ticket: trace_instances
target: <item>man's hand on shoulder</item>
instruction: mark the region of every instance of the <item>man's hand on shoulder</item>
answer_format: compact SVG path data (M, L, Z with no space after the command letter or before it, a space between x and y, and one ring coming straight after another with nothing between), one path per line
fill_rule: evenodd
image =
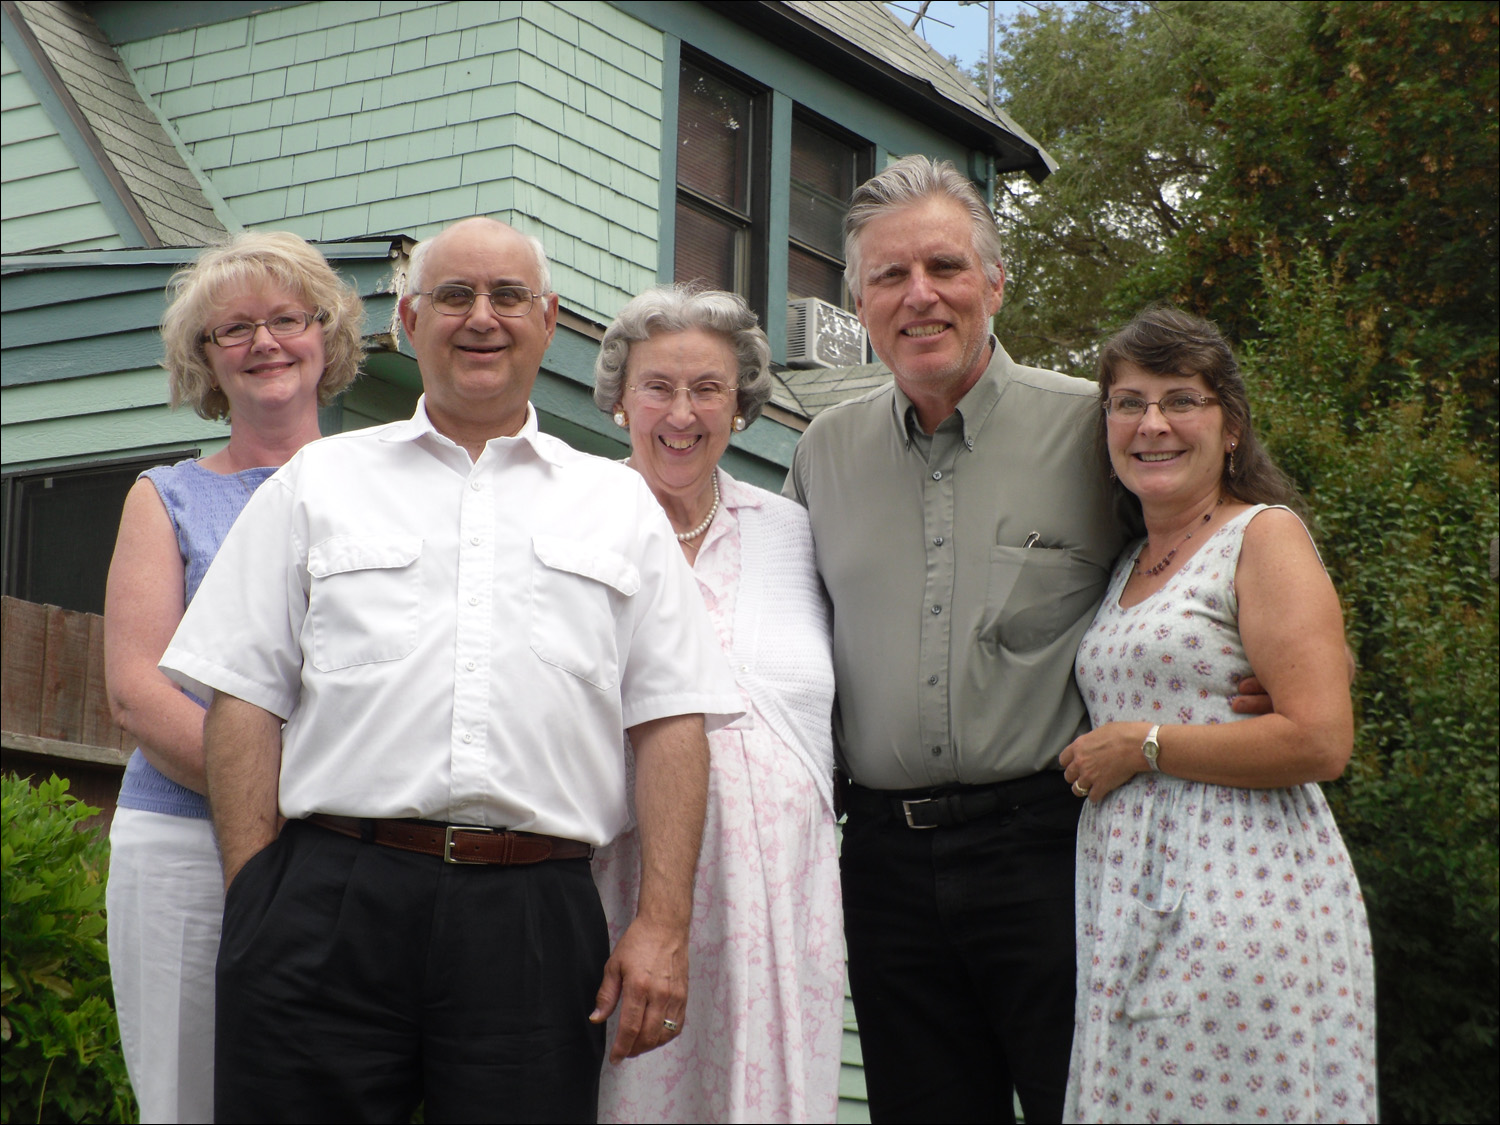
M611 1064L646 1053L676 1037L684 1023L688 981L688 927L663 925L638 916L629 926L607 961L591 1022L602 1023L619 1007L621 1020L609 1054Z
M1238 714L1263 715L1274 713L1274 707L1270 696L1253 674L1242 679L1237 686L1237 693L1230 698L1231 710Z

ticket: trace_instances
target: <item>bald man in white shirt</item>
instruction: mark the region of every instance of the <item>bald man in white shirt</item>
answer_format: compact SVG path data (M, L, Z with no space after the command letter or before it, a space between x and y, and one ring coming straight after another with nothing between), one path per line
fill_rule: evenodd
M161 663L183 685L215 691L205 730L210 800L228 888L218 976L217 1120L406 1120L424 1100L428 1119L592 1120L607 1016L621 1006L614 1061L669 1042L683 1022L691 883L703 819L707 764L704 728L735 716L739 697L665 516L635 473L540 434L528 397L555 327L557 305L541 245L501 223L477 218L451 227L415 251L400 316L418 357L425 392L412 419L314 442L267 483L244 510ZM636 757L635 803L646 867L635 920L611 954L587 858L628 824L624 732Z

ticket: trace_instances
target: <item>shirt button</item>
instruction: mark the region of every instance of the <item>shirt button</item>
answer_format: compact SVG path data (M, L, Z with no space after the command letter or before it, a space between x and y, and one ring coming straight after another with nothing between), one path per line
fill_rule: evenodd
M478 606L480 599L476 596L471 596L468 600L468 604L471 606Z
M472 732L465 732L462 737L462 741L467 744L471 744L474 740L474 736Z
M965 444L966 448L972 451L975 442L971 439L966 439Z
M470 488L475 491L481 490L482 486L481 482L477 480L470 481Z
M942 746L933 746L931 749L932 756L937 757L941 756L942 752Z
M471 660L471 661L466 662L466 668L468 671L472 671L476 670L477 666L476 662Z
M936 673L929 676L928 681L929 685L936 685L939 681L939 677Z
M471 537L470 540L471 545L479 545L481 541L480 537L476 535Z
M942 607L939 605L935 605L931 607L931 612L933 615L937 615L941 613Z
M939 482L942 478L942 471L934 471L932 474L932 479Z
M941 546L944 544L945 540L943 536L937 536L932 541L935 546Z

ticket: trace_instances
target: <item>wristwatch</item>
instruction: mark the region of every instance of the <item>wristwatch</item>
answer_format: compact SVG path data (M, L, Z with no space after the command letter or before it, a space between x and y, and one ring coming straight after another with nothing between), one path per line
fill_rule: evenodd
M1153 772L1161 772L1158 763L1158 759L1160 748L1158 740L1158 733L1160 729L1160 724L1151 726L1142 744L1142 752Z

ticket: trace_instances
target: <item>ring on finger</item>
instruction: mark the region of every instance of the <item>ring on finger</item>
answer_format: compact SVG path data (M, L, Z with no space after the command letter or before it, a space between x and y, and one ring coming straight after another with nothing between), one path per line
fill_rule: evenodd
M1075 781L1072 786L1072 790L1074 794L1080 797L1086 797L1090 791L1089 787L1081 786L1079 782Z
M680 1031L680 1024L672 1019L664 1018L662 1021L663 1026L668 1032L676 1033Z

